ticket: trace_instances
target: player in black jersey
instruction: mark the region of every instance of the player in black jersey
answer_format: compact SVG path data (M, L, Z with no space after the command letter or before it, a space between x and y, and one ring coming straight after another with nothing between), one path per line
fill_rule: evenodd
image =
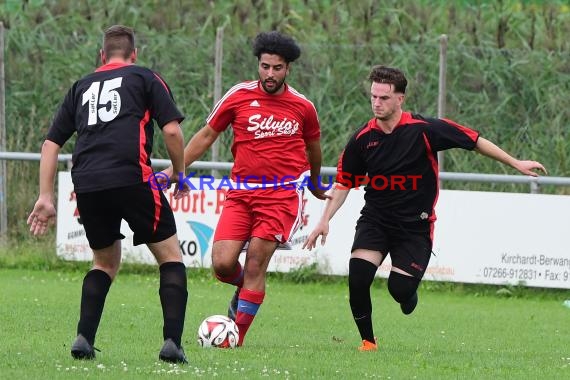
M398 69L382 66L374 66L370 74L371 86L371 105L374 116L353 134L339 158L336 182L319 223L308 237L303 247L314 248L319 235L323 245L329 232L329 221L344 202L351 188L365 185L365 204L357 223L349 266L349 293L351 310L362 340L361 351L377 350L377 345L372 326L372 308L370 290L375 274L387 254L391 255L392 267L388 280L388 289L391 295L399 304L404 315L412 313L418 302L417 289L429 262L432 248L433 229L435 218L434 209L438 194L438 171L437 152L452 148L461 148L475 151L512 167L524 175L537 176L536 169L547 172L541 163L534 161L522 161L514 158L475 131L449 120L425 117L402 110L407 81L403 73Z
M173 212L162 191L149 185L149 178L153 172L150 159L153 142L153 118L161 130L175 173L185 173L183 154L183 134L178 124L185 118L175 105L171 92L163 80L153 71L134 64L137 58L134 31L130 28L116 24L105 31L101 56L102 65L97 70L74 83L57 112L42 147L40 166L40 194L28 219L30 230L34 235L43 234L56 217L53 192L58 153L65 142L76 132L77 136L72 159L73 165L71 172L78 208L89 244L93 251L93 266L83 280L80 313L76 339L71 348L72 357L79 359L93 359L95 354L93 345L108 291L120 267L122 235L120 231L121 219L126 220L134 233L134 245L146 244L159 263L160 279L159 293L164 319L163 332L164 344L158 357L165 361L183 363L187 362L181 343L187 300L187 286L186 269L180 252ZM175 188L176 197L184 196L188 189Z

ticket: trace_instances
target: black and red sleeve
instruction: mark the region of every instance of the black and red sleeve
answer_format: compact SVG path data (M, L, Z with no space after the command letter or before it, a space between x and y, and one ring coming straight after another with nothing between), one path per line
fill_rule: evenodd
M440 151L453 148L460 148L468 150L473 150L475 147L479 136L479 132L447 119L425 119L429 122L426 125L427 134L433 151Z
M57 144L61 147L76 131L75 118L75 109L74 94L77 83L70 88L63 101L56 113L47 134L46 139L51 141Z
M185 118L176 105L169 87L163 79L156 73L152 72L147 78L149 83L148 88L148 94L151 116L157 123L159 128L176 119L180 124Z
M350 139L343 150L338 160L336 182L347 188L354 188L362 184L362 178L366 176L367 170L366 164L362 154L363 150L360 146L358 138L360 130L350 138Z

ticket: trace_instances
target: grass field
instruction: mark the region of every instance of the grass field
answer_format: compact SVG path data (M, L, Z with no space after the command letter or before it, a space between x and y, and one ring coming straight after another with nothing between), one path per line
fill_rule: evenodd
M403 316L380 281L373 289L375 328L380 344L379 352L358 353L359 337L350 315L345 282L296 284L274 276L269 278L266 298L242 348L231 350L203 349L197 346L195 335L198 325L205 316L224 313L233 290L202 272L189 271L189 301L183 342L190 364L182 366L165 364L156 360L162 341L157 275L120 273L109 294L96 343L100 351L95 361L87 362L71 360L69 347L75 335L81 283L84 273L76 270L50 271L0 268L0 372L5 379L74 378L81 376L110 379L151 378L161 375L226 379L242 378L323 379L353 379L368 378L393 379L570 379L570 310L561 304L568 293L541 294L507 298L491 294L450 290L435 286L422 286L418 309L410 317Z

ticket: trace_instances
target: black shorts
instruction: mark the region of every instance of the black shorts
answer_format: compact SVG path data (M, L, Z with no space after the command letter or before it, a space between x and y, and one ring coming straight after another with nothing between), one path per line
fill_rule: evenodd
M172 209L162 191L154 189L147 183L141 183L136 185L92 192L76 194L77 206L91 249L102 249L111 245L117 240L125 238L120 231L122 218L126 221L134 233L133 240L134 245L159 242L165 240L176 233L176 226Z
M376 221L371 221L361 217L357 223L354 241L352 251L359 249L363 249L379 251L384 255L383 258L390 254L393 267L396 267L420 279L422 278L429 263L432 251L432 246L433 222L423 222L405 223L394 221L385 223Z

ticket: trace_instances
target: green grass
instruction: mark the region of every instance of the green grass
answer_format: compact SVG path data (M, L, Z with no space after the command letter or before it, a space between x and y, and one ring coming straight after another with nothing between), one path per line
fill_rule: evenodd
M81 282L85 272L60 264L60 270L0 269L0 343L0 370L4 378L75 378L86 375L98 378L148 378L167 374L221 379L266 377L299 379L314 378L451 379L466 378L521 379L534 378L561 379L570 377L570 310L561 305L568 292L534 293L505 298L488 291L489 287L463 289L430 283L421 287L419 308L409 317L404 316L389 296L381 279L373 288L375 331L380 343L380 351L371 353L357 353L359 338L350 314L345 280L341 278L326 283L310 281L302 284L294 283L281 276L270 276L265 300L242 348L234 350L201 349L196 343L195 336L198 325L204 317L225 312L232 290L212 278L208 272L190 270L188 274L190 295L183 341L190 364L186 366L168 365L155 360L162 342L161 323L156 268L148 267L146 272L132 273L129 265L120 273L109 294L95 345L102 350L94 362L73 361L69 354L69 347L74 337L78 314Z

